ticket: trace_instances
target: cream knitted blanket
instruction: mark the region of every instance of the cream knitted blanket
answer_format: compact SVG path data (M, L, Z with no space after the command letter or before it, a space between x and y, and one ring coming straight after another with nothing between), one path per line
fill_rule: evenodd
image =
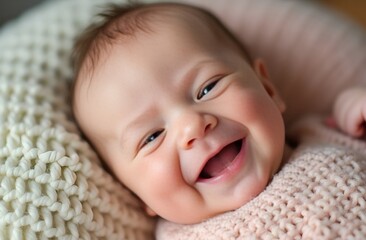
M353 139L329 129L324 128L318 118L313 118L300 123L290 131L291 135L296 137L302 144L294 152L290 160L274 178L267 188L258 196L248 203L237 210L223 214L196 225L180 225L161 220L158 224L156 236L158 240L219 239L330 239L366 239L366 141Z
M0 29L0 239L134 239L141 240L153 238L154 222L144 214L136 197L117 182L105 171L93 150L81 137L70 115L70 108L67 101L72 74L72 69L69 58L74 37L93 20L93 15L100 10L100 6L109 2L125 2L125 0L57 0L49 1ZM230 0L230 4L223 0L185 0L212 9L237 33L241 41L249 46L253 54L262 56L268 64L275 81L290 104L288 110L290 119L297 118L302 114L298 109L314 110L323 112L328 111L333 96L346 85L354 83L366 83L366 36L357 27L312 7L304 7L304 1L282 0ZM288 208L300 207L297 200L288 196L288 205L282 205L281 213L271 212L271 205L262 206L265 214L253 221L254 225L263 226L262 233L268 229L278 232L291 232L293 224L299 223L299 217L310 218L306 211L297 212L297 218L280 214ZM342 177L346 191L350 209L354 206L354 180ZM288 178L298 174L294 169L292 175L282 174L273 181L294 186L296 178L287 183ZM263 220L275 215L283 217L280 224L270 228ZM234 225L222 225L222 229L211 230L201 239L209 239L215 231L226 232ZM315 173L322 174L329 172L319 172L319 167L312 161L313 173L309 179L318 179ZM325 156L338 156L341 152L328 147ZM347 157L345 162L350 161L349 172L358 166ZM302 155L306 159L314 155L310 148ZM327 88L327 94L318 94L313 98L314 91L321 92ZM296 165L293 161L287 168L290 173ZM322 193L323 181L316 190ZM327 210L335 205L321 205ZM316 102L323 96L325 101ZM285 194L276 197L282 200ZM332 212L330 219L336 218ZM332 163L335 169L338 164Z
M94 4L100 4L104 1L77 1L51 1L28 13L2 30L0 36L0 239L25 239L29 240L44 239L140 239L153 239L154 222L146 216L137 199L109 175L103 168L95 153L81 137L70 117L70 108L67 102L72 74L69 58L74 36L85 26L97 9Z

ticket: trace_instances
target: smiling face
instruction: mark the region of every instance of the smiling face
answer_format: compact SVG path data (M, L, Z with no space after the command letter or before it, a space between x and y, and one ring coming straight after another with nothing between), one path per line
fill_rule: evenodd
M75 115L82 129L119 180L135 193L154 211L163 218L180 223L195 223L223 212L235 209L249 201L263 190L281 163L284 144L284 128L281 114L283 104L276 91L269 81L260 62L255 62L253 69L233 43L219 41L211 32L201 27L191 18L186 19L171 19L167 22L157 21L150 33L138 32L133 40L126 40L121 44L115 44L109 53L95 70L91 80L78 80L75 90Z

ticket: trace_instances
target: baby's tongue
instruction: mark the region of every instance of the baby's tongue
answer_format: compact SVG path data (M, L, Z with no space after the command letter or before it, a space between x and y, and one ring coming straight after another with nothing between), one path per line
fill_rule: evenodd
M230 144L224 148L207 162L201 174L207 178L211 178L217 176L224 170L228 167L237 155L239 150L235 143L231 143L233 144Z

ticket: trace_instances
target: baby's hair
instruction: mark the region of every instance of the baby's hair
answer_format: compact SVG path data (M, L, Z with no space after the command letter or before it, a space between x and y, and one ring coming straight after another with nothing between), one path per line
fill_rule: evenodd
M151 31L151 21L153 17L157 17L160 13L164 12L170 14L173 10L172 17L175 12L179 10L188 13L193 11L195 16L202 18L208 22L211 27L211 31L218 30L236 45L246 59L250 59L249 55L234 35L210 12L200 8L178 3L161 3L145 4L133 2L126 4L119 5L113 4L108 6L106 10L98 15L102 20L89 26L75 41L72 59L74 68L75 78L77 78L82 68L86 67L88 75L92 73L101 57L101 52L105 51L119 40L134 37L137 32L147 32ZM164 8L168 9L164 11L158 11Z

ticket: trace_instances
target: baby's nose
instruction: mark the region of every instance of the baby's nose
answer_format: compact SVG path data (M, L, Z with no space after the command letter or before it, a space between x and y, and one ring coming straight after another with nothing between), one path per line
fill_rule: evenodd
M211 130L216 127L217 123L217 118L211 114L196 112L198 111L186 111L181 115L177 121L177 128L180 128L177 136L180 148L184 149L188 149L193 146L195 141L199 139L204 138L207 133Z

